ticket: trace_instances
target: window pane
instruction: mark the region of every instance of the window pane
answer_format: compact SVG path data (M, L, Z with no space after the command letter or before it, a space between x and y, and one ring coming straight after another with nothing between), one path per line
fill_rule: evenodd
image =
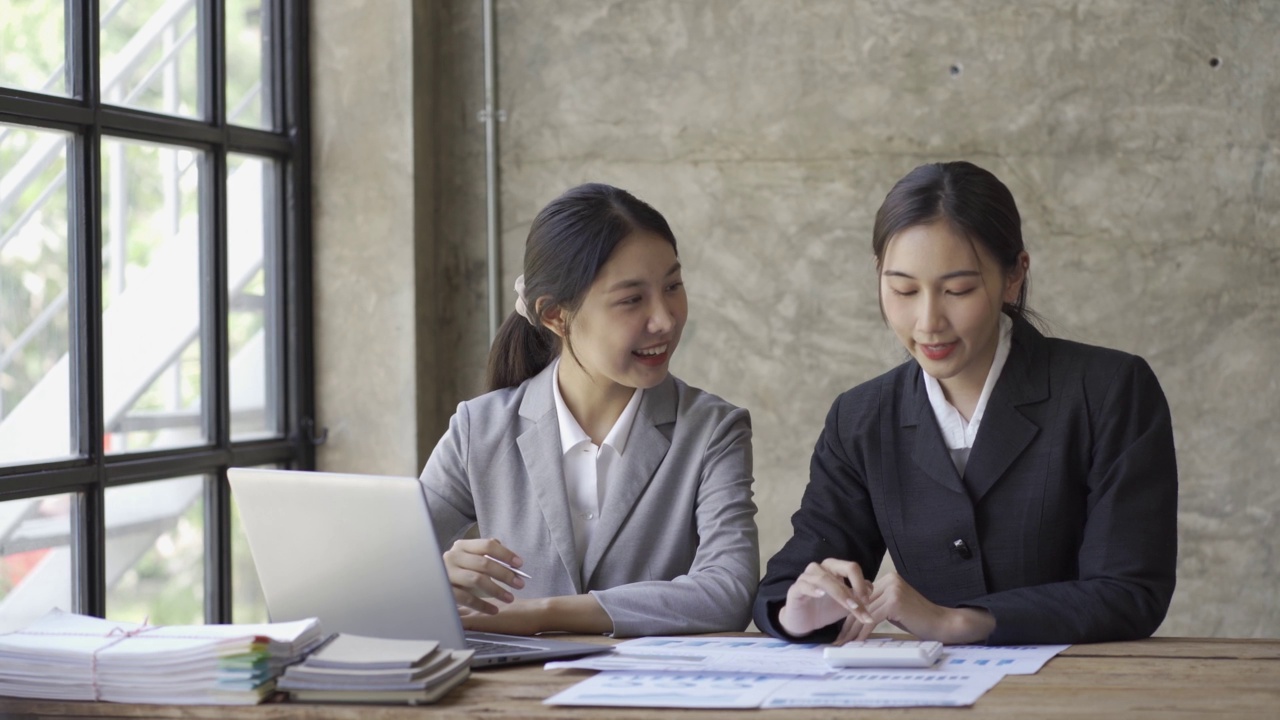
M108 488L105 493L107 598L106 617L118 621L141 622L144 618L157 625L204 623L204 527L203 476L183 478Z
M65 457L72 453L69 299L67 158L71 139L66 134L0 124L0 465Z
M194 0L104 0L99 3L101 59L100 68L101 96L103 102L169 114L199 117L205 113L199 103L200 85L205 81L200 72L198 3Z
M57 495L45 497L0 502L0 633L24 627L55 606L68 611L73 610L71 593L72 583L71 555L69 542L71 523L71 495Z
M266 0L226 0L226 75L227 122L234 124L270 129L273 125L270 111L272 94L271 71L266 43L270 40Z
M0 86L4 86L58 95L68 95L65 0L0 0L0 56Z
M232 587L233 608L232 613L232 622L239 623L268 622L267 607L256 569L244 531L237 505L233 495L231 506ZM261 466L274 469L280 467L275 465Z
M228 279L231 435L234 441L280 434L278 399L279 335L277 317L279 290L274 265L278 237L275 208L275 164L264 159L241 155L228 155Z
M106 138L102 141L103 203L102 281L103 285L103 405L106 452L120 452L203 444L207 436L201 409L202 387L200 332L200 154L187 149Z

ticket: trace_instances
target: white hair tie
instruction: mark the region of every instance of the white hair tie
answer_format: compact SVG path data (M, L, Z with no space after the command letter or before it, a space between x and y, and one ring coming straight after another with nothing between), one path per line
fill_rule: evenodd
M515 307L515 312L522 316L532 325L536 328L537 324L531 314L528 307L525 296L525 286L524 275L522 274L515 279L514 289L516 294Z

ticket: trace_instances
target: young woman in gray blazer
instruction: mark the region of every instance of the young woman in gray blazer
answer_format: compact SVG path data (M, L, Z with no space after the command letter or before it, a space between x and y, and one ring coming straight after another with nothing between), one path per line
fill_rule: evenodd
M741 630L748 624L760 566L752 485L751 425L747 411L680 381L667 371L688 314L675 237L661 214L623 190L594 183L571 189L539 212L526 241L523 275L516 281L516 308L501 328L489 354L488 393L460 405L421 475L465 628L519 634L559 631L627 636ZM479 538L462 537L474 526Z
M1151 367L1133 354L1044 337L1024 318L1029 262L1013 197L996 176L967 162L919 166L896 184L877 213L873 238L883 316L911 355L911 361L836 398L812 456L810 481L793 521L794 536L770 561L754 606L756 626L781 638L840 642L864 638L883 620L924 639L955 643L1073 643L1141 638L1155 632L1165 615L1175 586L1177 475L1170 411ZM897 571L874 579L887 549Z

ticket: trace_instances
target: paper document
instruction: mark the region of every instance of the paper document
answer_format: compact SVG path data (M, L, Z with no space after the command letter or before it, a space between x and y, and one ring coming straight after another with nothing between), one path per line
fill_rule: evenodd
M627 641L616 645L611 654L547 663L545 669L583 669L607 671L758 674L821 677L829 676L840 670L827 664L822 654L823 645L791 643L771 638L708 638L650 637ZM987 646L946 646L940 660L932 668L920 668L918 672L946 673L1033 674L1069 645L1011 647Z
M755 674L714 673L640 673L611 671L601 673L546 700L545 704L608 707L652 707L718 709L827 707L863 707L970 706L1004 676L997 673L877 672L840 672L824 678Z
M696 673L703 672L775 674L825 676L835 671L823 659L820 645L792 643L771 638L713 638L647 637L627 641L614 646L614 653L572 660L547 663L545 669L570 669L656 671Z
M931 706L961 707L971 705L1003 678L1000 674L985 672L966 674L929 671L888 672L844 671L823 679L794 678L770 695L760 707L767 708L832 707L908 707Z
M948 672L996 672L1006 675L1035 674L1051 659L1071 645L1042 645L1038 646L945 646L943 657L935 668Z
M752 709L760 707L769 696L790 681L791 677L754 674L709 673L639 673L610 671L598 674L544 701L548 705L714 709Z

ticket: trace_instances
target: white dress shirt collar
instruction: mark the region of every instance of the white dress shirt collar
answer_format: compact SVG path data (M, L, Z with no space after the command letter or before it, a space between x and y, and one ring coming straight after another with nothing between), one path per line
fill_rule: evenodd
M938 380L922 370L922 374L929 400L944 441L959 472L963 475L968 456L978 432L989 398L1007 360L1011 348L1012 320L1002 312L999 319L999 331L997 348L987 377L971 418L967 422L955 407L948 402Z
M590 438L569 410L559 389L558 376L559 359L556 359L552 375L553 393L559 425L563 456L584 442L591 442ZM624 454L631 429L636 417L644 393L643 389L636 389L628 403L603 441L603 445L610 447L620 456Z

